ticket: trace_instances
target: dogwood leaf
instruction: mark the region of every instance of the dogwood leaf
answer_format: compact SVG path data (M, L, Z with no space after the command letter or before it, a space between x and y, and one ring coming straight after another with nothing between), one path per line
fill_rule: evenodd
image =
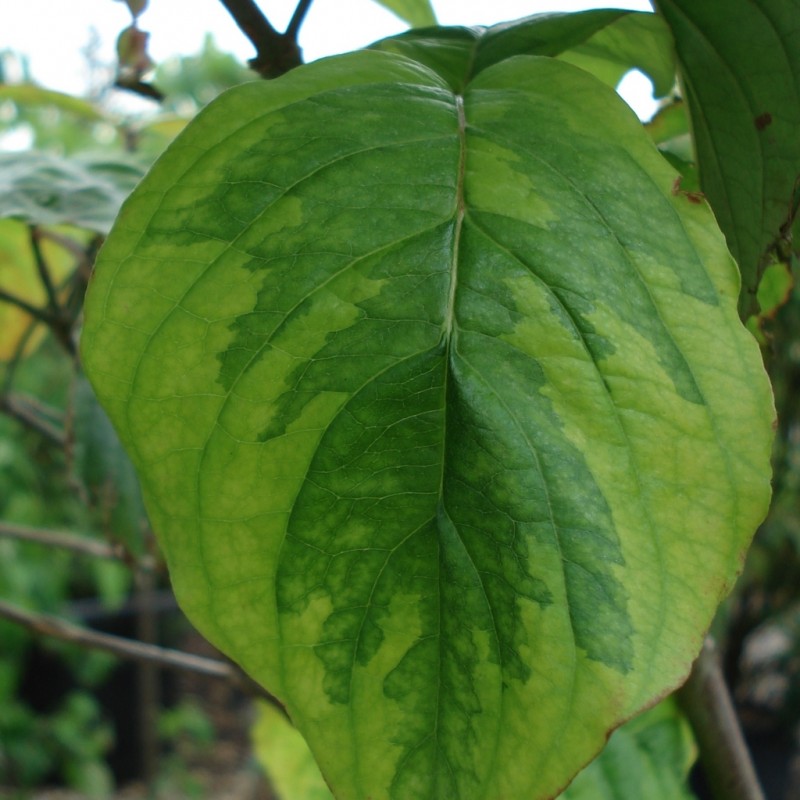
M701 4L684 0L658 0L657 6L673 33L695 139L701 183L742 272L743 290L739 306L744 314L757 312L756 290L764 269L770 262L764 255L778 238L786 236L792 224L792 197L800 182L800 79L800 28L796 23L800 10L799 0L710 0Z
M273 82L245 84L221 96L187 127L127 201L102 252L87 300L83 352L87 372L131 453L183 608L206 635L285 704L337 798L550 798L601 749L609 731L682 681L768 502L772 402L757 346L737 319L738 274L708 207L676 189L676 176L615 92L584 71L547 57L517 56L466 77L456 95L451 78L397 54L371 51L314 63Z

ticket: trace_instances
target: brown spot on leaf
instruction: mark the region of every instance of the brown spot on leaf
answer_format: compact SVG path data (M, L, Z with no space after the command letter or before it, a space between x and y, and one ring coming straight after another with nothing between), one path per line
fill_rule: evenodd
M766 112L756 117L754 121L756 129L760 131L765 129L767 127L772 123L772 118L771 114Z
M699 191L688 191L681 189L682 177L678 176L673 182L671 191L674 196L682 195L690 202L694 204L700 204L704 201L705 197L704 193Z

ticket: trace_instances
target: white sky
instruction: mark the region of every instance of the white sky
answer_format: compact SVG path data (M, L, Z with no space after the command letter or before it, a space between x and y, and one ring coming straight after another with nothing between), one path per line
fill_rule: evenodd
M49 88L79 94L86 91L89 82L86 61L81 52L96 31L99 60L113 63L116 36L130 23L130 14L125 3L118 0L0 0L0 50L11 49L28 57L34 80ZM206 32L212 32L219 49L231 52L244 62L255 54L252 47L218 0L151 0L138 25L150 33L149 52L156 63L176 54L189 55L199 51ZM300 43L307 61L364 46L375 40L405 30L405 24L371 0L314 0L301 32ZM648 0L582 0L432 0L440 24L458 25L491 24L545 11L568 11L609 6L639 10L652 10ZM275 28L285 29L297 0L260 0L259 5ZM628 91L622 92L643 116L654 110L648 103L649 82L640 75L628 79Z

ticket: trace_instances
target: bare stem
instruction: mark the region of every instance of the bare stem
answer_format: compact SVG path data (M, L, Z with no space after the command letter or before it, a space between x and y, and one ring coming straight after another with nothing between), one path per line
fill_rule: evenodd
M53 317L58 319L61 315L61 310L56 293L49 268L41 250L40 243L41 236L40 232L36 226L29 226L29 238L39 276L46 293L50 310Z
M63 425L64 419L64 413L58 408L47 404L35 397L24 393L15 392L9 395L12 402L24 406L40 417L54 422Z
M288 32L281 34L272 26L253 0L220 0L241 30L256 48L256 56L248 62L250 67L265 78L275 78L302 64L302 56L295 37ZM301 12L297 28L305 12ZM294 16L298 15L299 7Z
M59 233L56 231L45 229L37 229L38 240L48 240L56 244L69 252L82 264L86 261L86 254L85 249L70 237Z
M313 1L314 0L299 0L285 33L285 35L290 37L296 40L305 17Z
M51 615L31 612L0 599L0 617L20 625L35 633L89 648L102 650L123 658L144 662L154 663L166 668L196 673L229 681L243 691L269 701L285 713L279 701L260 687L238 668L231 663L128 639L87 629Z
M715 644L709 636L706 641L686 683L677 694L678 700L693 729L698 745L703 766L714 796L718 800L765 800L720 667Z
M138 744L141 752L143 780L148 787L152 788L158 771L159 755L159 745L157 731L159 711L162 705L159 664L151 662L139 662L137 666L136 674L139 728ZM156 588L155 574L151 571L137 570L135 574L135 598L139 600L135 616L136 636L140 643L154 645L158 642L159 616L155 605L152 601Z
M31 320L19 338L11 358L7 363L0 389L0 397L7 394L11 389L14 379L16 370L20 363L27 347L39 324L36 320Z
M280 36L279 32L272 26L253 0L220 0L232 16L240 29L258 49L260 44Z
M49 302L47 309L40 308L15 295L0 288L0 302L5 302L18 307L40 322L45 323L71 356L75 356L75 346L71 338L71 321L65 317L60 307L53 309Z
M49 419L32 403L12 394L2 394L0 398L0 412L12 417L30 429L38 433L57 446L64 447L66 443L66 437L62 429Z
M132 559L129 553L121 544L110 544L69 532L57 530L31 527L0 520L0 536L25 541L37 543L46 546L69 550L73 552L93 557L114 560L119 560L129 563ZM144 556L136 562L139 567L146 570L153 570L156 566L156 560L150 556Z
M24 311L37 320L50 326L56 322L56 318L50 311L34 306L23 299L0 288L0 302L5 302L16 306Z

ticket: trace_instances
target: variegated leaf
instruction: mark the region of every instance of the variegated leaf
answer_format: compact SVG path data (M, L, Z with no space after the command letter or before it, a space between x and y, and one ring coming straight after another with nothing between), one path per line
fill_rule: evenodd
M520 56L495 63L464 81L462 93L430 68L396 54L369 51L311 64L274 82L243 85L222 96L188 126L127 202L102 253L87 302L83 350L86 368L141 473L148 508L166 553L179 599L200 630L283 701L337 797L350 800L550 798L601 748L610 730L682 681L768 501L772 403L757 347L736 316L739 276L708 208L676 190L676 176L622 100L589 74L551 58Z

